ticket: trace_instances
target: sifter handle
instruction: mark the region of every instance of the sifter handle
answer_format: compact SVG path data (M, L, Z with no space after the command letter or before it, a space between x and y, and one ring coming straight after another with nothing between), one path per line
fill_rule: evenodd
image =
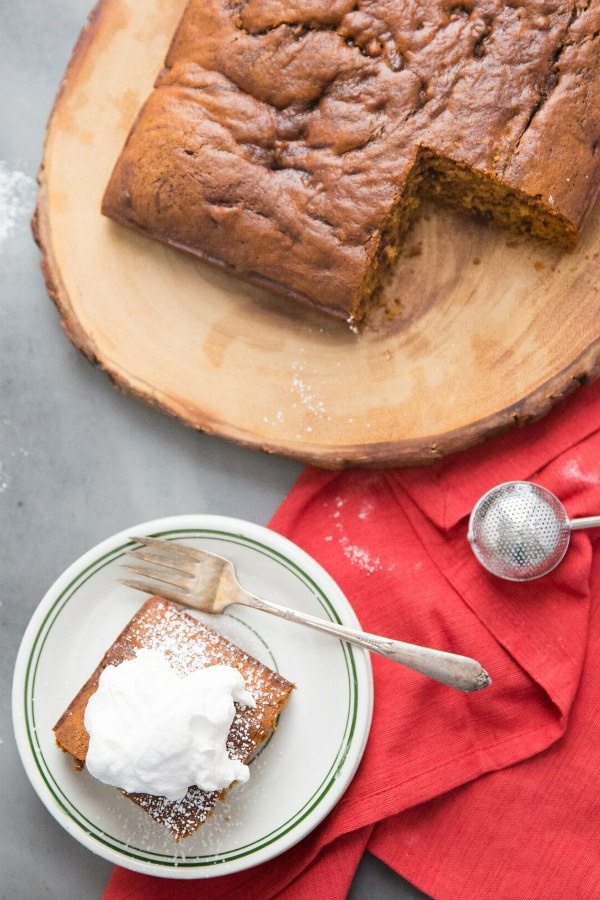
M591 517L587 517L569 520L569 525L571 530L578 530L590 528L600 527L600 516L593 516Z

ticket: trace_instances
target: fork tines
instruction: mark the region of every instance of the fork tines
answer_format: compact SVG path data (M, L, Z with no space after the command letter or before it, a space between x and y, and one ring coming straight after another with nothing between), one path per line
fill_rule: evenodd
M191 548L169 541L137 536L130 539L143 545L142 548L129 551L129 555L149 564L144 566L124 564L122 567L135 575L161 583L158 586L150 581L136 579L119 579L120 583L139 591L150 594L159 594L167 599L189 605L191 597L189 587L193 584L195 570L201 555Z

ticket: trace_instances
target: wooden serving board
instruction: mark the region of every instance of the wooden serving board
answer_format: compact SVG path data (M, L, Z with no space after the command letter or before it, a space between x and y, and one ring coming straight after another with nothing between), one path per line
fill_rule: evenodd
M149 93L186 0L101 0L79 40L50 118L35 227L43 251L46 282L71 340L119 386L197 428L252 446L329 467L348 465L405 465L426 462L475 443L502 429L540 416L582 381L598 374L600 354L599 277L600 209L598 205L577 251L563 255L536 242L520 240L439 208L425 208L409 238L407 248L386 291L387 302L398 307L395 317L376 311L359 335L308 311L287 310L280 301L170 249L136 235L102 218L99 211L101 194L138 108Z

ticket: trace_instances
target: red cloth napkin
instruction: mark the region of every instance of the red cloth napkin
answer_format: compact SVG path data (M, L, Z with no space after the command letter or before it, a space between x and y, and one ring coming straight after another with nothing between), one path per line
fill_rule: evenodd
M271 522L271 527L292 539L322 563L344 589L366 630L476 657L492 675L493 685L480 694L461 694L373 655L375 706L371 734L360 769L342 801L318 829L281 857L236 875L206 881L172 882L115 869L104 900L255 900L304 900L345 898L361 855L367 848L434 898L488 900L544 898L600 898L600 675L600 570L593 563L593 544L600 532L575 532L565 561L547 578L526 584L504 583L482 571L466 542L466 519L481 493L505 479L532 479L558 493L571 516L600 513L600 384L582 388L577 396L537 424L424 469L381 472L306 470Z

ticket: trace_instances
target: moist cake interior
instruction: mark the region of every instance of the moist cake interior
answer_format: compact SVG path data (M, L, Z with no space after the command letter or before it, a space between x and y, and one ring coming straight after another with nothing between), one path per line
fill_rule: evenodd
M525 234L547 241L564 250L571 250L577 242L578 234L572 223L537 198L509 186L489 173L482 173L467 165L456 162L425 147L420 147L400 199L395 203L382 229L380 241L366 274L355 308L354 319L358 321L363 319L371 303L375 302L385 273L394 265L408 231L413 223L422 199L430 199L462 212L472 214L482 221L495 223L515 234Z

